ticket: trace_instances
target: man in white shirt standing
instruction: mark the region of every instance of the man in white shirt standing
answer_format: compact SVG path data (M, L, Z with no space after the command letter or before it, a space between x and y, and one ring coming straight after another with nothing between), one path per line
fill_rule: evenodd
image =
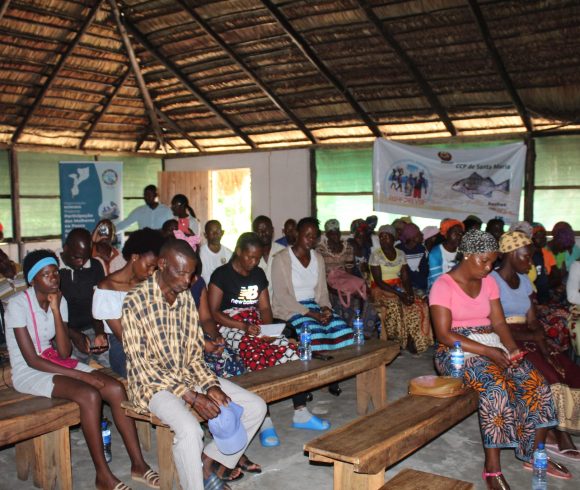
M220 222L216 220L209 220L205 225L205 236L207 243L202 245L199 252L202 265L202 277L208 286L212 273L219 267L227 263L230 259L232 255L232 251L220 243L224 233Z
M144 198L145 204L136 208L123 220L115 224L117 232L121 232L130 227L133 223L137 222L139 230L148 227L154 229L161 229L164 223L168 220L173 219L173 213L170 208L163 204L159 203L157 189L155 185L148 185L144 190Z

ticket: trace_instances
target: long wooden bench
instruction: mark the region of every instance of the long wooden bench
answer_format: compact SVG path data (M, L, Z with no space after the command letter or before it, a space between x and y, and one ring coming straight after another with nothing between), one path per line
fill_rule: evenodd
M80 411L76 403L60 399L51 399L18 393L10 387L11 383L10 377L11 373L9 365L2 365L0 369L0 447L14 444L16 451L16 468L18 479L27 480L32 473L34 484L38 487L49 490L57 485L62 490L72 490L72 475L69 428L80 423Z
M477 410L478 396L476 392L470 390L456 397L442 399L430 397L408 395L371 414L359 418L339 428L325 434L305 444L304 449L309 455L311 461L330 463L334 464L334 490L375 490L383 487L385 470L441 434Z
M390 364L400 352L399 343L374 340L366 343L362 346L352 346L332 352L333 359L326 361L314 359L308 362L292 362L231 378L230 380L242 387L259 395L267 402L278 401L302 392L313 390L333 382L356 376L357 398L357 409L360 414L366 414L370 409L378 410L386 405L386 365ZM149 413L140 415L128 402L125 406L126 413L137 420L146 421L156 426L158 463L162 490L172 489L176 474L172 458L173 433L156 417Z
M401 471L383 486L379 490L471 490L475 488L474 484L460 480L453 479L434 474L406 468Z

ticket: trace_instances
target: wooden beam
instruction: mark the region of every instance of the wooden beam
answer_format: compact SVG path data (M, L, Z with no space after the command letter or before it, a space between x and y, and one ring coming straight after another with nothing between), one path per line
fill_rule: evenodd
M468 0L469 5L488 51L493 61L506 89L522 120L524 125L529 132L533 131L533 125L529 114L520 97L506 68L491 35L486 21L481 10L477 0Z
M408 70L419 86L424 96L452 136L456 136L457 132L447 112L441 103L428 82L414 62L402 47L382 20L377 17L372 7L367 0L358 0L359 5L365 13L368 19L379 33L383 39L388 44Z
M164 138L162 132L152 100L146 85L126 29L121 19L121 15L116 0L108 0L111 7L113 17L117 26L118 31L121 36L127 54L129 58L131 68L136 80L142 96L144 104L154 132L160 144L166 150Z
M204 150L195 139L194 139L182 128L174 121L167 116L163 111L156 107L156 111L158 116L174 131L180 134L198 150L198 151L203 152Z
M18 245L18 260L21 264L23 257L22 238L20 212L20 186L19 171L17 153L15 148L10 148L8 151L11 198L12 203L11 207L12 217L12 223L13 241Z
M529 134L525 137L525 142L527 149L525 163L524 194L524 219L531 224L533 221L533 209L535 185L535 165L536 161L535 142L533 137Z
M178 66L166 57L146 39L146 38L126 17L125 22L125 26L129 32L143 47L147 51L168 71L202 103L212 112L221 123L227 127L245 142L249 146L255 150L256 144L252 141L250 137L239 128L212 102L183 74Z
M100 113L96 116L88 130L82 139L79 146L80 149L84 149L84 147L88 139L89 139L99 123L101 119L111 106L113 101L115 97L121 89L128 79L131 73L131 69L127 69L125 73L117 84L114 88L113 92L109 95L107 100L104 105Z
M265 84L243 60L213 29L208 22L201 17L196 11L183 0L175 0L195 21L203 30L237 65L245 74L251 80L264 92L274 105L292 121L305 135L312 143L318 143L317 139L307 127L279 97Z
M343 82L339 80L317 55L313 49L283 15L278 7L270 0L262 0L262 2L284 31L303 54L310 62L326 79L333 86L339 91L351 106L355 112L365 123L376 137L382 137L382 134L377 124L370 117L355 98Z
M11 0L3 0L2 4L0 7L0 20L3 18L11 2Z
M95 19L96 15L104 0L97 0L86 17L84 22L78 31L73 40L66 50L61 56L58 62L39 93L28 110L23 119L11 138L11 143L17 143L22 133L36 109L41 105L43 100L64 66L68 58L77 46L84 35Z

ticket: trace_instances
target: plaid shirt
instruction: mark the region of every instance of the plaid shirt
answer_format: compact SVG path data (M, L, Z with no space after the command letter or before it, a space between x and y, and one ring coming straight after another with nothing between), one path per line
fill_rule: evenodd
M154 394L163 390L168 391L180 398L189 390L206 392L210 387L219 385L217 378L209 369L204 361L204 343L202 330L198 325L198 315L193 298L189 290L180 293L172 305L166 301L158 284L158 271L153 276L140 284L128 293L124 300L122 321L123 333L123 344L127 359L128 387L128 395L135 406L143 412L148 411L149 402Z

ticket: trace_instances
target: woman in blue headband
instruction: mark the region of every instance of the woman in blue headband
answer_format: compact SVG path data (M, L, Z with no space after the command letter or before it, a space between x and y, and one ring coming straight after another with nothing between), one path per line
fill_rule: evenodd
M101 434L101 418L102 400L110 405L115 423L122 437L131 460L131 471L133 479L144 483L152 488L159 488L159 476L152 471L144 460L140 448L134 421L125 415L120 403L127 399L123 385L112 378L70 357L72 348L66 325L68 318L67 304L59 289L60 285L58 263L55 254L49 250L35 250L26 256L23 263L23 271L29 288L11 298L6 309L6 337L12 370L13 387L19 392L51 398L62 398L76 402L80 408L81 425L96 471L95 485L98 490L125 490L129 488L113 475L105 459Z

